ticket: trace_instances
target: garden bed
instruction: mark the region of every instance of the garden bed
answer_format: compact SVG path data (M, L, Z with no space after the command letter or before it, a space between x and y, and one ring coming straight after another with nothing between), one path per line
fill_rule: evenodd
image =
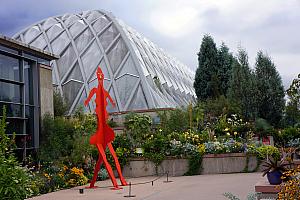
M258 163L255 156L248 156L244 153L228 153L226 154L207 154L203 156L201 174L217 174L230 173L249 172L256 171ZM134 158L130 159L129 164L123 168L123 175L127 177L133 177L152 176L157 174L162 174L168 172L170 176L182 176L187 172L189 168L188 159L181 158L167 157L157 168L157 172L155 164L151 161L147 160L143 158Z

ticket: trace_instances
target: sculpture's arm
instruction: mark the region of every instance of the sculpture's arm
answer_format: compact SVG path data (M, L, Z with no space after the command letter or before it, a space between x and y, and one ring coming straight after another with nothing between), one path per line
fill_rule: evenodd
M105 97L108 98L114 108L116 106L115 102L113 100L110 95L106 90L105 93Z
M93 88L90 92L88 97L85 101L84 104L86 107L93 96L95 93L96 95L97 88Z

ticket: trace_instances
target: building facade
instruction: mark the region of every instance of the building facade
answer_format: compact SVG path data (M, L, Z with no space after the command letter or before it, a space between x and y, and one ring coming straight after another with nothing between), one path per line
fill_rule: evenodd
M53 114L53 100L52 71L50 65L50 61L59 57L43 51L4 36L0 36L0 115L3 116L3 109L5 108L8 123L6 133L11 136L14 134L17 147L18 155L24 155L21 157L25 158L26 154L39 146L40 118L46 113Z
M108 108L109 112L118 112L138 110L146 110L160 108L173 108L187 105L191 103L195 102L196 97L193 86L194 73L186 66L160 48L155 44L121 21L110 13L103 11L96 10L73 14L67 14L51 17L41 21L23 30L14 36L15 39L60 56L60 58L51 62L51 66L53 70L53 83L58 91L62 94L69 104L69 114L73 113L77 107L82 106L91 88L95 87L97 83L95 72L96 68L100 65L105 76L104 84L105 88L116 102L116 107L114 108L109 104ZM92 100L85 111L88 112L93 110L95 106Z

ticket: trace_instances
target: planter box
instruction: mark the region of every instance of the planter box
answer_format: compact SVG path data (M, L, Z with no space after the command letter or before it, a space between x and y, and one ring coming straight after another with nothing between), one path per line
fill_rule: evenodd
M256 170L258 164L255 156L249 156L248 164L247 159L246 154L242 153L231 153L227 154L208 154L203 156L201 174L214 174L231 173L235 173L244 172L247 163L248 165L247 171L250 172ZM185 174L188 170L189 166L188 159L184 159L169 157L162 162L156 169L155 165L152 161L146 160L143 158L135 158L130 160L129 164L124 167L122 172L125 177L133 177L152 176L169 172L169 176L181 176Z
M182 159L168 158L162 161L162 162L156 169L155 165L152 161L146 160L142 158L133 158L135 159L131 159L128 165L124 166L122 172L125 177L136 177L149 176L153 176L159 174L167 173L168 172L170 176L182 176L188 169L188 160L186 159Z
M244 172L245 168L249 172L256 170L258 162L255 156L249 156L248 164L247 162L247 158L246 154L242 153L229 153L227 154L208 154L203 156L202 165L202 169L201 174L214 174L233 173Z

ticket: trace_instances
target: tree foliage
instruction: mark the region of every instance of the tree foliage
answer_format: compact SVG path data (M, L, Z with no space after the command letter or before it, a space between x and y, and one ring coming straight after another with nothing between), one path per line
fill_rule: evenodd
M293 126L300 122L300 75L299 73L298 78L294 79L292 83L287 91L287 93L289 100L286 107L285 114L286 114L285 119L286 125L290 125Z
M196 71L194 86L196 94L199 100L204 100L208 98L213 98L219 95L218 81L217 66L218 65L217 61L218 53L215 42L214 41L212 37L208 35L205 35L202 40L201 46L198 55L198 67Z
M54 112L54 116L64 116L66 113L68 109L68 105L67 104L64 100L61 94L58 92L54 90L53 93L53 98Z
M257 82L258 96L257 101L258 109L258 113L260 117L265 119L273 125L278 126L280 121L282 117L285 104L284 95L285 97L284 89L281 78L274 64L269 56L264 54L260 50L257 55L255 69L256 76Z
M229 49L223 42L218 50L218 57L217 61L218 63L217 74L219 81L219 89L220 95L222 95L226 96L229 87L229 83L231 75L232 64L233 64L234 59L233 55L229 52Z
M229 84L228 94L228 98L230 99L231 104L236 105L240 108L242 116L246 119L254 119L256 115L256 92L257 94L256 86L256 82L255 77L250 68L249 65L247 52L243 48L239 48L237 58L233 61L231 77Z

